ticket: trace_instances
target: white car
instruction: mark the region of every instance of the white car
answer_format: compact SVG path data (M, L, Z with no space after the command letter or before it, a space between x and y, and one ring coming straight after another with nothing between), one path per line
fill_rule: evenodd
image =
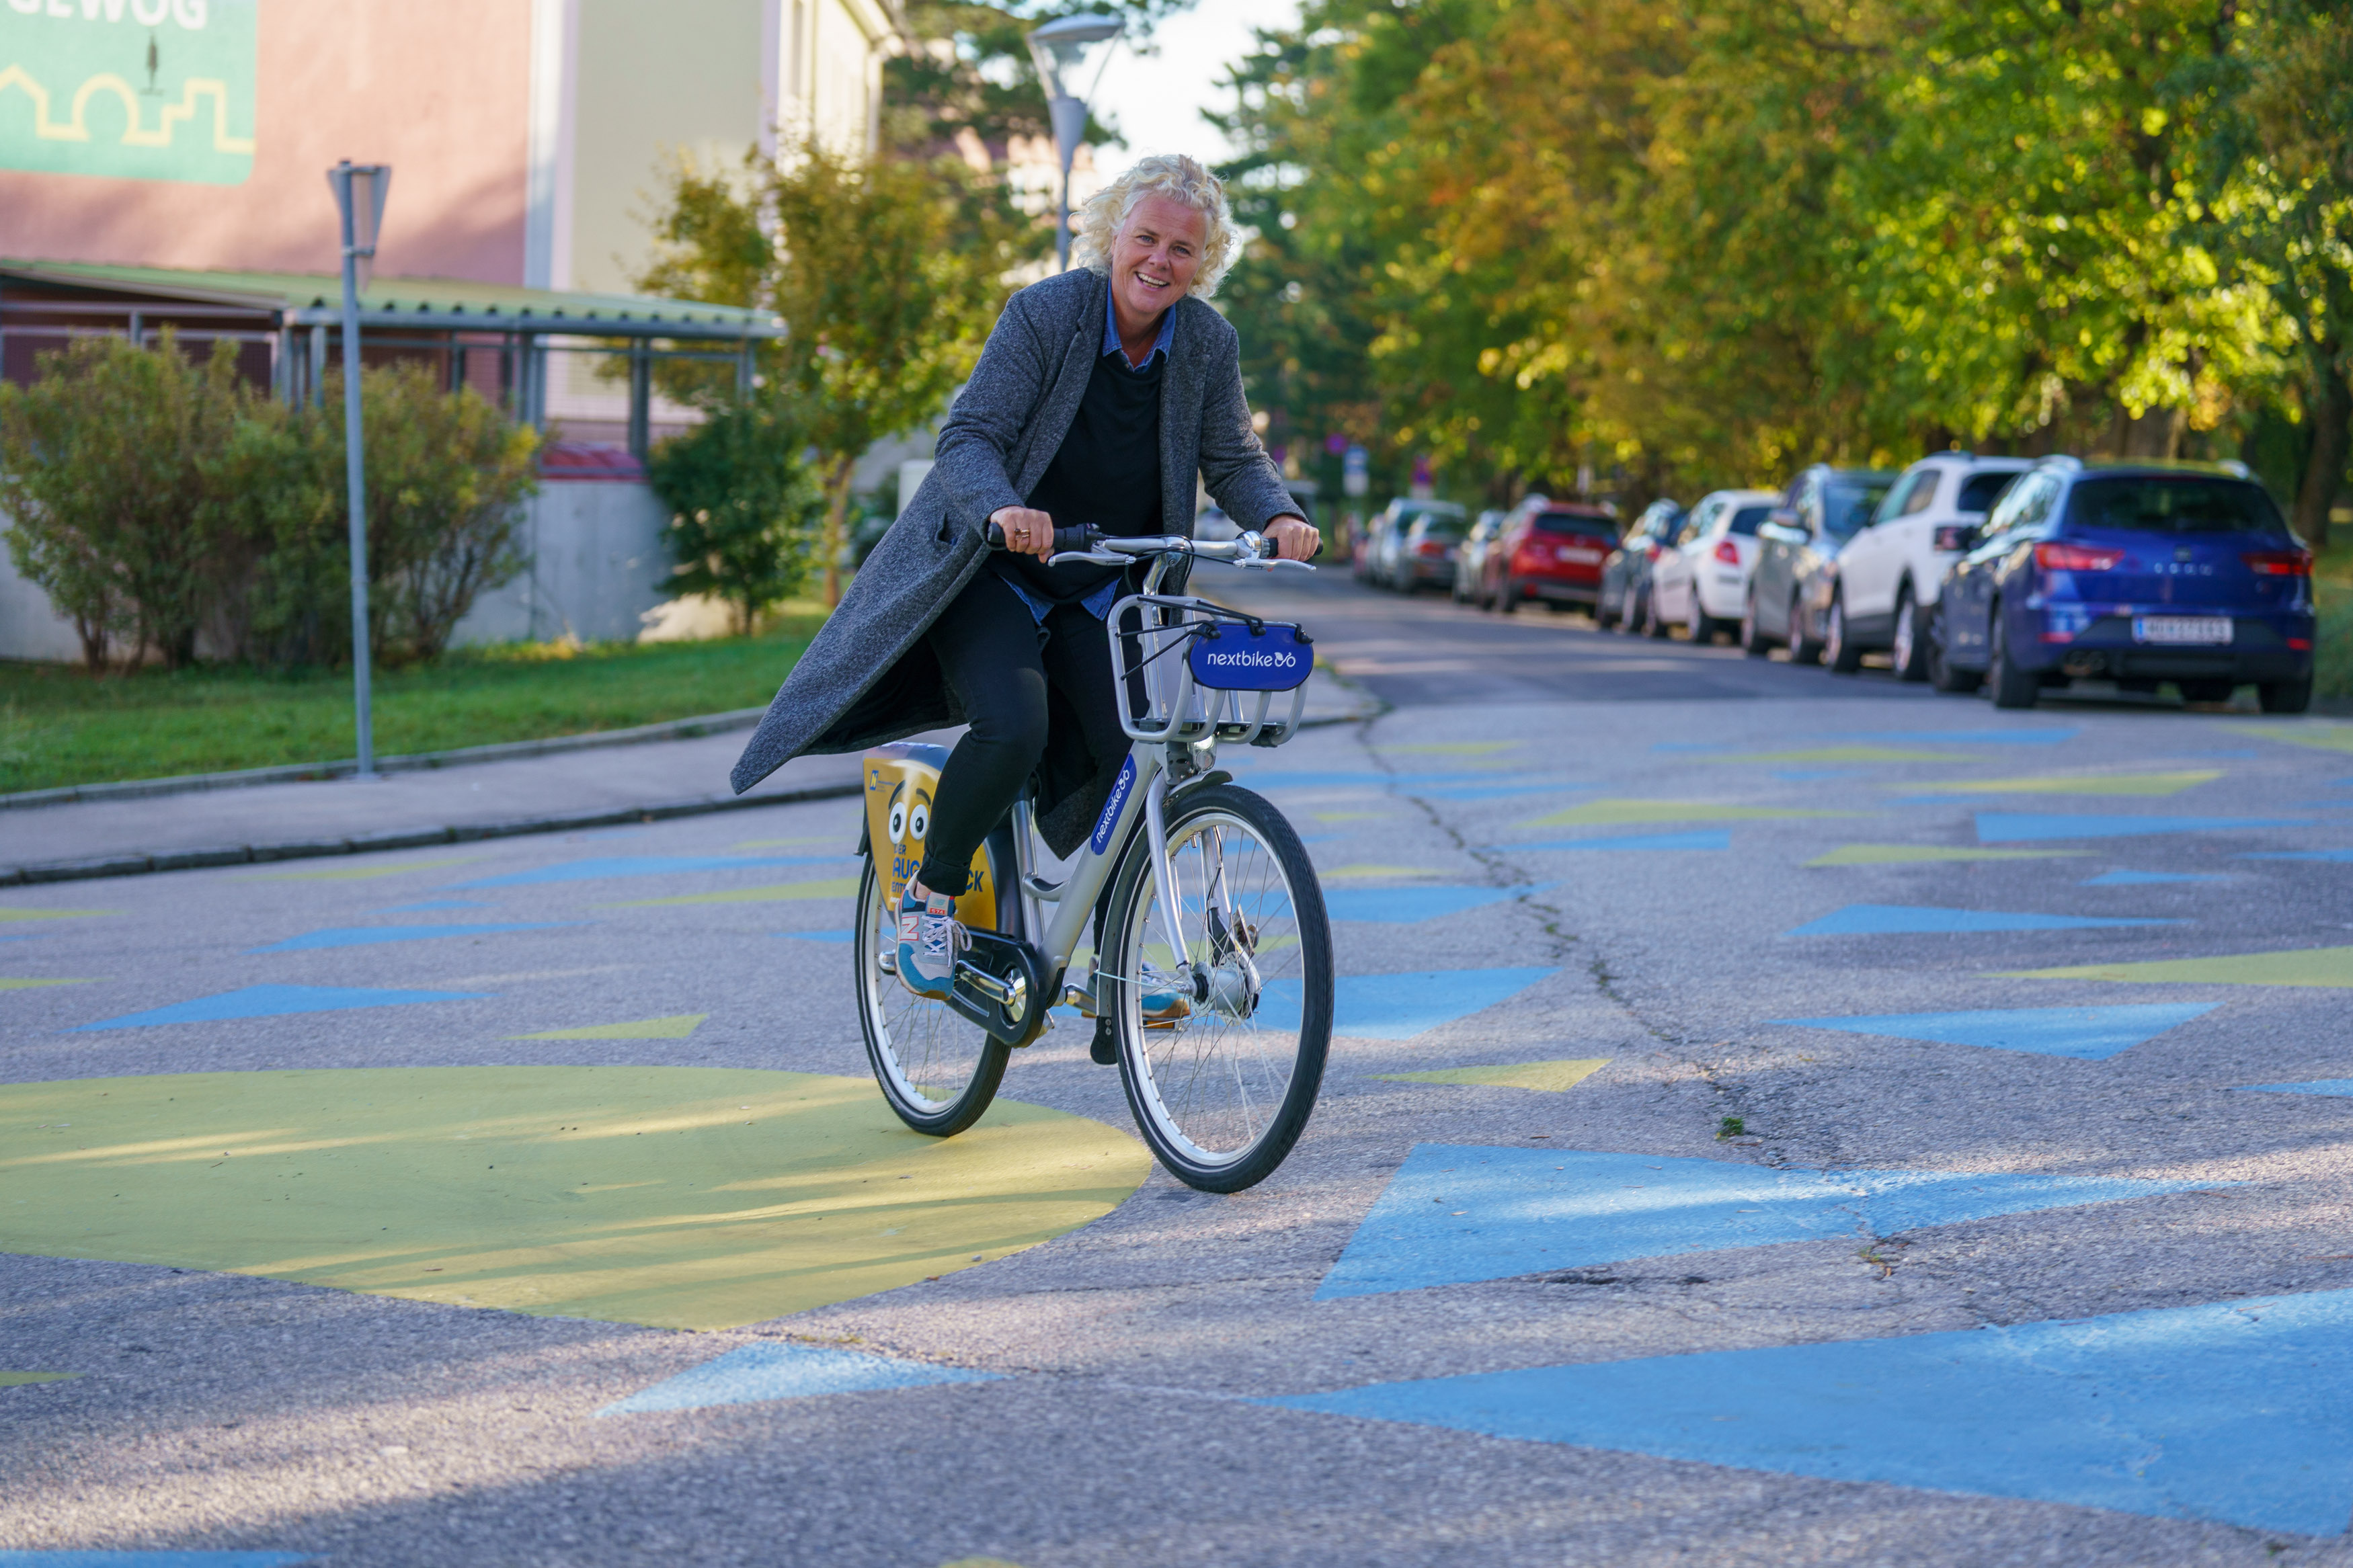
M1729 630L1741 617L1748 576L1757 553L1756 532L1780 499L1778 491L1740 489L1711 492L1694 507L1672 542L1651 568L1651 601L1662 624L1684 624L1694 643L1710 643L1719 630Z
M1988 458L1955 451L1933 454L1906 468L1870 519L1838 554L1830 601L1821 613L1823 659L1837 673L1853 673L1867 649L1888 649L1900 680L1926 680L1927 634L1947 568L1967 552L1994 500L2033 460L2021 458Z

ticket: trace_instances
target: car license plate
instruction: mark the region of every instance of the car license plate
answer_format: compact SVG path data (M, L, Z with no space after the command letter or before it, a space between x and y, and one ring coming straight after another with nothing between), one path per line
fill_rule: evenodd
M2232 640L2234 621L2227 616L2135 616L2132 630L2136 642L2184 645L2229 645Z
M1599 563L1604 558L1604 552L1598 550L1562 548L1557 551L1558 559L1565 562L1587 564Z

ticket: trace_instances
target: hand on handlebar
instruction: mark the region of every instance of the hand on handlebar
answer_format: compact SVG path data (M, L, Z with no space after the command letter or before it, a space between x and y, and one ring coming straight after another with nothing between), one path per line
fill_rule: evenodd
M1025 507L1010 506L1000 509L989 517L989 542L1011 552L1034 555L1042 562L1056 551L1056 531L1050 513Z
M1305 563L1320 552L1321 532L1304 520L1293 514L1274 519L1264 531L1264 537L1276 547L1275 559Z

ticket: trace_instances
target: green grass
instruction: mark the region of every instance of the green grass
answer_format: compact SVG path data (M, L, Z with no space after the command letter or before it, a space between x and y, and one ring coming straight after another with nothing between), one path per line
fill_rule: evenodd
M224 668L90 678L77 667L0 663L0 793L92 783L346 759L354 753L352 689L348 670L280 675ZM814 606L795 605L773 628L755 637L696 643L508 646L457 651L429 667L377 673L373 691L376 750L390 755L611 730L766 703L823 618Z
M2339 534L2316 559L2313 580L2319 621L2316 642L2316 696L2337 700L2353 699L2353 531Z

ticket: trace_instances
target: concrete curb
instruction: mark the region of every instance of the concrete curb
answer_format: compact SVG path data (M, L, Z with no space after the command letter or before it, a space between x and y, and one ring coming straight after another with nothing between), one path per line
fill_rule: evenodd
M377 770L384 773L420 771L678 739L688 739L753 727L767 710L763 706L619 730L378 758ZM79 785L0 795L0 810L96 801L127 799L282 783L349 777L358 771L355 759L340 761Z
M779 792L735 796L708 796L539 817L332 838L150 853L135 852L76 860L0 868L0 887L36 885L242 864L254 864L406 849L530 835L578 830L857 796L862 787L857 780ZM1358 712L1303 719L1302 730L1360 722L1378 715ZM550 750L578 749L551 744Z

